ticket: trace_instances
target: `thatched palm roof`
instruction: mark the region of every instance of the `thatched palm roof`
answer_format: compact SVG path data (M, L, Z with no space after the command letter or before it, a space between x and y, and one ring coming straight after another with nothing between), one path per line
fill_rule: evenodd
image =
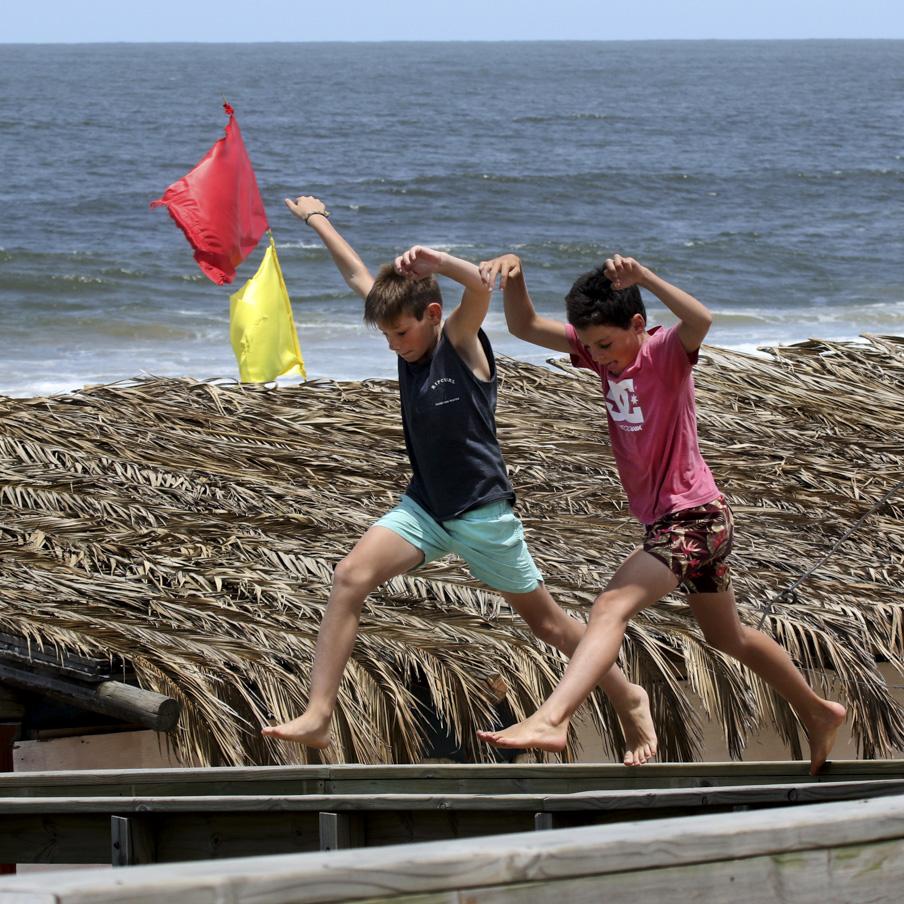
M304 703L313 647L334 564L404 487L408 472L394 381L318 382L278 389L152 378L44 399L0 399L0 629L63 651L121 656L130 662L142 686L179 697L186 713L174 742L181 755L214 764L285 762L306 754L259 738L259 724L297 713ZM818 558L885 490L904 477L904 339L870 337L870 345L813 342L774 351L767 360L707 347L696 377L702 450L737 514L735 581L746 621L757 622L760 605ZM422 733L410 679L425 681L436 709L452 725L474 757L487 755L470 740L493 715L495 675L504 676L516 716L535 707L562 669L559 657L538 646L497 596L477 588L453 561L392 581L371 598L339 701L337 759L402 762L419 757ZM498 428L535 555L557 600L583 611L640 534L627 511L609 451L598 379L561 363L558 371L504 360ZM766 624L799 662L850 706L860 751L871 756L904 746L904 717L875 668L876 659L904 663L904 497L902 492L862 527L803 587L797 603L781 605ZM651 692L665 759L687 759L699 754L697 716L686 694L691 687L723 724L730 750L738 754L757 724L775 722L797 754L798 730L786 707L744 669L706 646L685 607L676 598L643 613L631 626L623 652L625 665ZM593 713L613 747L621 745L617 724L604 703Z

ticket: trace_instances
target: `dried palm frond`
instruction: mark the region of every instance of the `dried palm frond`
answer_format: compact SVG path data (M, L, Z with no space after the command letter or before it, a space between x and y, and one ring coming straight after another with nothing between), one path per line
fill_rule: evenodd
M219 764L282 762L309 755L259 737L260 724L296 714L305 704L312 655L335 564L404 487L408 470L394 381L329 382L277 389L149 378L45 399L0 399L0 630L60 652L123 657L144 686L180 698L185 712L174 745L185 760ZM904 339L869 337L869 345L812 341L759 358L707 347L696 373L701 446L718 482L732 501L737 523L734 580L744 620L756 625L761 607L814 562L904 473L901 403L904 386ZM426 716L417 687L473 759L490 756L474 740L474 730L496 719L496 679L502 674L516 718L535 708L561 675L563 658L537 643L500 598L476 585L458 562L443 561L389 582L371 596L338 701L334 758L349 762L413 761L422 755ZM499 434L534 555L555 598L580 616L641 533L629 515L609 450L598 380L559 361L556 371L506 360L501 363ZM776 607L765 624L816 684L830 686L850 707L858 748L869 757L904 747L904 715L876 670L876 661L904 662L904 498L897 495L801 587L796 600ZM650 692L664 759L682 760L699 756L699 719L687 694L698 693L706 712L722 724L730 753L740 755L752 730L773 723L796 755L800 748L798 725L788 707L743 667L707 646L684 604L670 599L640 615L629 627L621 662ZM619 751L622 736L614 713L601 696L588 709L610 750Z

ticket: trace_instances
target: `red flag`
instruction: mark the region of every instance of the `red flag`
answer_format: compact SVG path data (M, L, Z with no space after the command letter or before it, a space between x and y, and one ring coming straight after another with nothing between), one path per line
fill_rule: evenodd
M194 256L203 272L217 284L232 283L237 267L255 247L269 226L254 172L243 142L233 109L227 102L223 107L229 118L224 137L218 140L199 163L186 175L169 186L161 198L151 202L151 208L166 205L172 218L181 229L194 249Z

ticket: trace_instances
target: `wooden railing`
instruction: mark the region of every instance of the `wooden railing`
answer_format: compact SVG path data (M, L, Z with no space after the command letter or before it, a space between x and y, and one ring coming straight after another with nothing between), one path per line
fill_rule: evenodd
M818 779L807 775L803 763L658 765L631 769L618 766L527 766L281 767L277 768L36 773L0 777L0 863L108 863L125 865L365 847L649 819L904 794L904 763L899 761L837 762Z
M228 901L234 904L324 904L341 901L422 904L534 904L553 901L622 904L641 902L742 901L746 904L842 904L869 900L873 904L899 904L904 886L904 795L883 798L713 814L705 818L678 818L355 850L147 866L118 870L48 873L0 879L0 904L147 904Z

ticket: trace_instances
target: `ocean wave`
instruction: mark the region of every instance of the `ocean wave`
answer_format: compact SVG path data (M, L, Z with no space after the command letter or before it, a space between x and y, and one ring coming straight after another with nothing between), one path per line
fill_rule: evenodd
M365 177L361 179L359 191L367 191L378 197L384 193L395 196L430 197L441 195L445 199L459 198L462 191L473 189L485 193L489 186L498 185L512 187L526 185L531 187L529 193L521 198L536 197L541 190L554 189L559 194L574 198L574 189L599 191L602 186L611 186L617 181L619 194L624 196L641 189L645 196L659 188L675 184L706 190L713 186L714 176L707 172L671 168L665 166L638 173L627 165L602 168L597 166L581 167L581 161L557 170L548 165L542 171L521 166L514 170L456 168L394 176Z
M512 123L525 124L540 124L588 121L601 121L605 120L610 122L625 121L625 117L621 117L603 113L591 112L576 112L570 113L535 114L516 116L511 119Z
M81 265L92 260L103 260L102 255L86 249L38 248L9 247L5 246L0 249L0 262L15 262L25 264L37 264L45 266L50 262L62 260L74 261Z
M87 295L95 295L113 288L113 282L102 277L85 274L57 274L36 273L32 274L4 274L0 297L11 295L23 295L30 298L29 304L41 304L45 302L74 297L83 298Z
M723 309L711 309L714 324L718 326L735 327L735 328L743 326L759 327L765 324L781 322L779 318L774 317L772 312L763 312L727 311Z
M475 243L460 242L458 243L434 242L428 246L435 250L447 253L453 253L459 251L466 251L476 247Z
M210 338L210 331L180 326L165 322L147 323L111 319L100 317L68 317L60 324L65 326L66 334L70 342L89 340L92 346L102 346L104 338L127 340L133 343L148 340L156 342L183 342Z
M81 388L89 382L74 376L70 378L61 378L53 380L38 379L8 386L0 386L0 394L12 397L24 398L43 397L67 393Z
M128 268L120 266L102 268L99 272L106 277L143 280L148 278L150 274L145 271Z

